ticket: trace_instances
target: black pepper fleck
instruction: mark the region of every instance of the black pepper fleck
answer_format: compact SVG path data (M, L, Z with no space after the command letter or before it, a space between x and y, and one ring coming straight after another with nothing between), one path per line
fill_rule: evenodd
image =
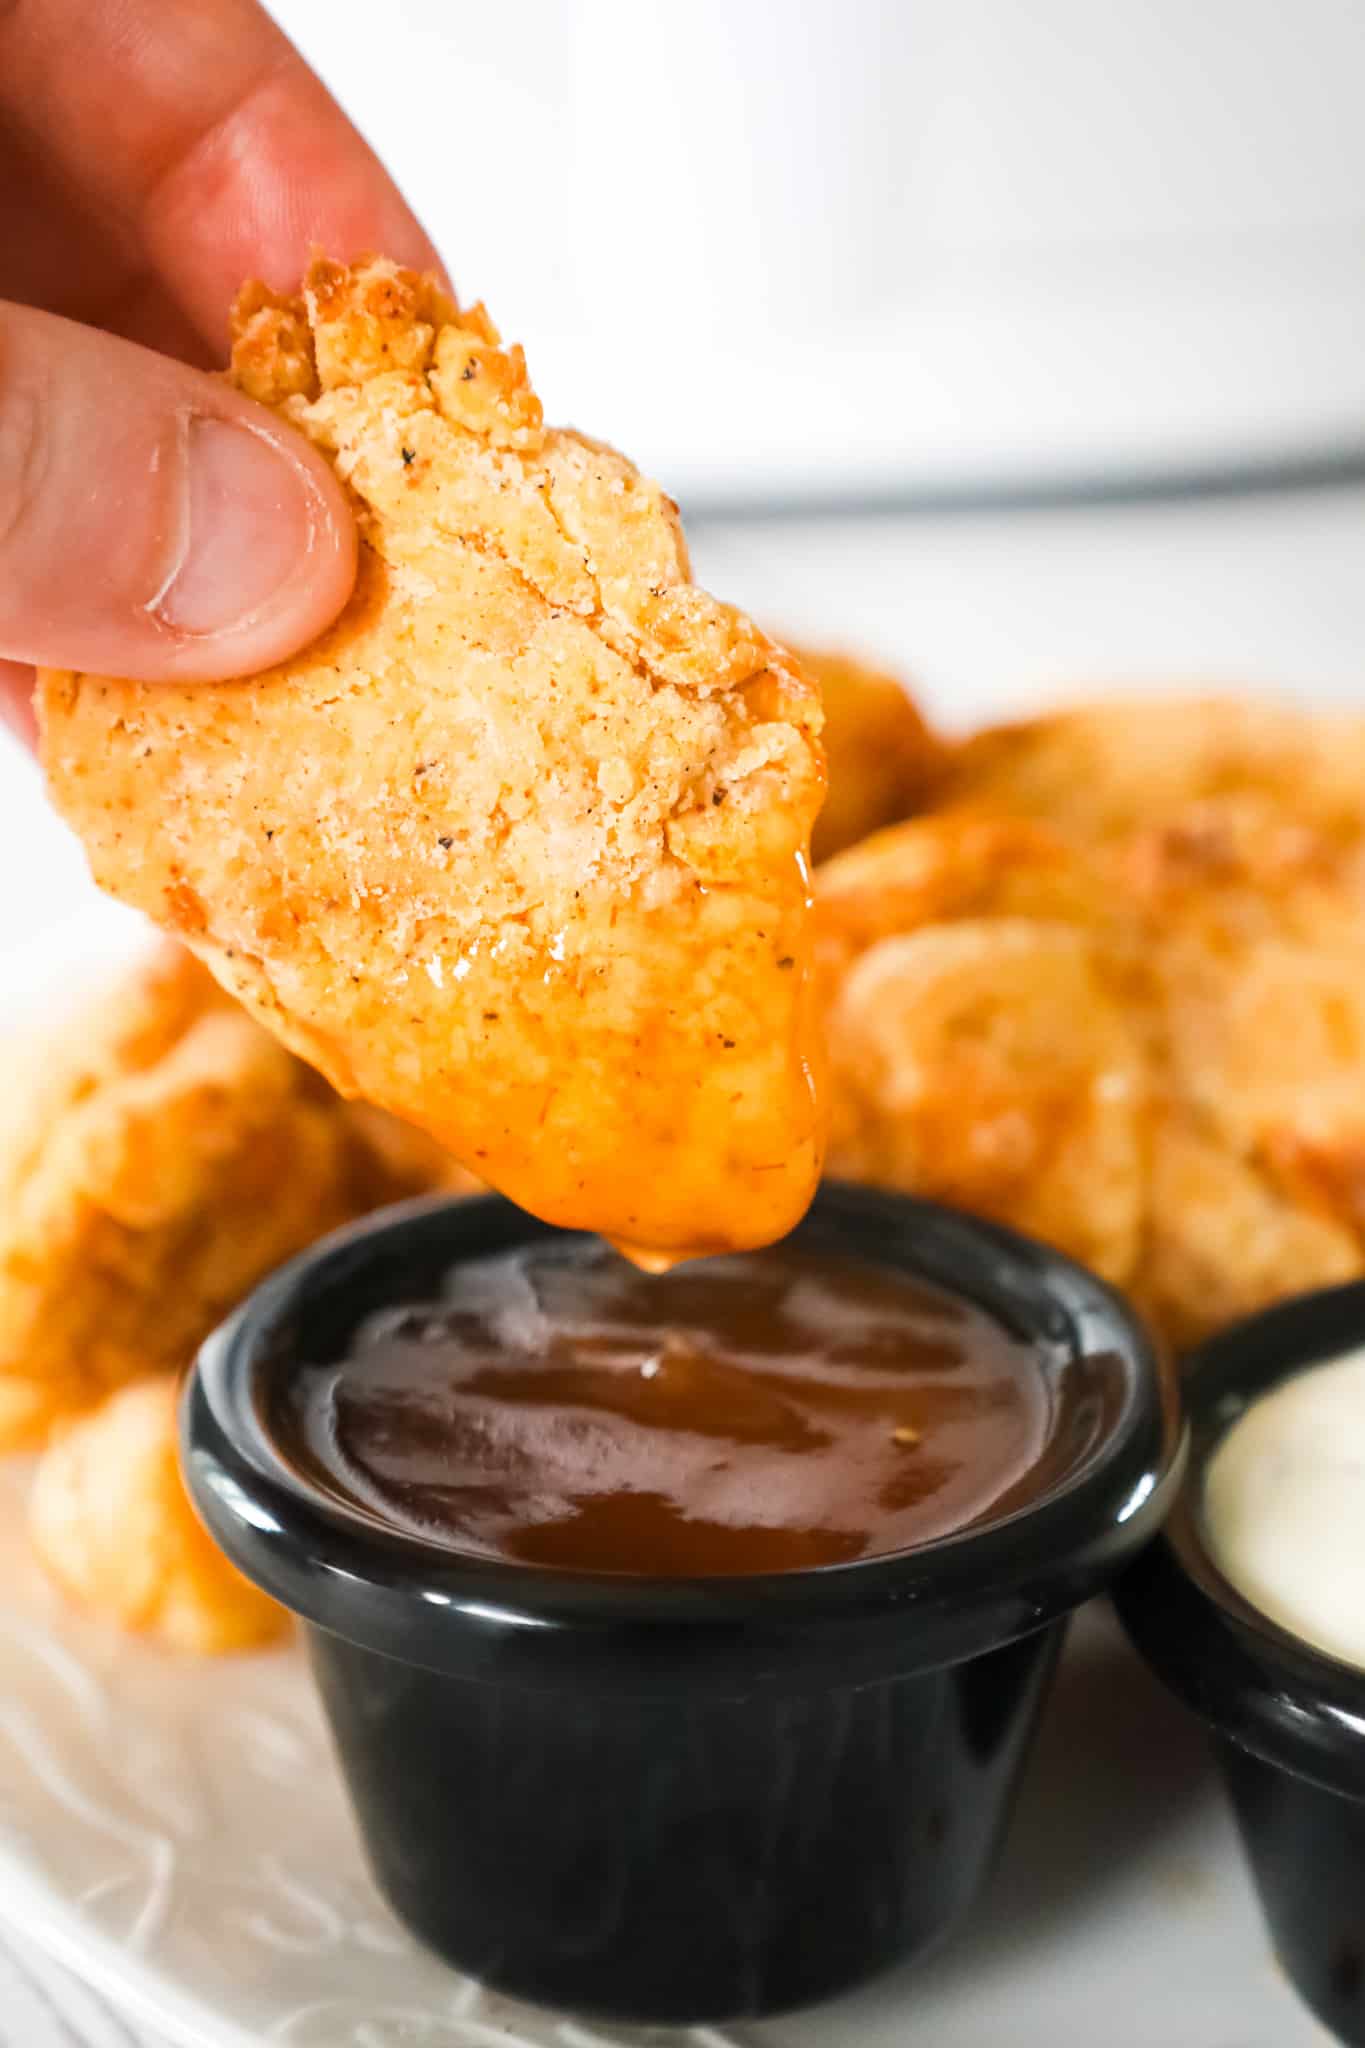
M411 466L415 459L415 451L405 446L400 451L402 460L405 467Z
M439 846L444 850L449 850L453 845L453 835L440 835L438 839Z
M788 970L794 967L795 963L793 956L783 956L777 960L776 965L781 970Z

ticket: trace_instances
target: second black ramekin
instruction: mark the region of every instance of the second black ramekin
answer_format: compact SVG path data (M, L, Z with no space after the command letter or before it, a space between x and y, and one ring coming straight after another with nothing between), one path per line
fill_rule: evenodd
M1302 1998L1341 2041L1365 2048L1365 1674L1310 1646L1247 1602L1212 1560L1202 1529L1202 1496L1209 1459L1229 1428L1255 1399L1299 1370L1365 1343L1365 1281L1289 1300L1217 1335L1187 1362L1184 1391L1193 1435L1188 1473L1164 1531L1119 1582L1116 1601L1130 1636L1156 1672L1209 1726L1275 1948Z

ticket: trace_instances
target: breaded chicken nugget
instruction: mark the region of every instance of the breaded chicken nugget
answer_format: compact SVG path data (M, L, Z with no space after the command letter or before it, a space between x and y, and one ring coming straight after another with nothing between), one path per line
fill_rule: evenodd
M1305 1212L1320 1214L1365 1239L1365 932L1362 927L1353 946L1317 947L1272 938L1221 955L1186 947L1168 948L1159 962L1171 1086L1214 1139L1237 1157L1253 1162L1278 1192Z
M1044 825L1027 819L948 809L891 826L848 849L817 871L816 883L818 946L823 965L845 964L877 940L943 920L988 916L1025 917L1096 927L1113 923L1115 897L1100 871L1078 849Z
M356 1214L425 1193L470 1194L482 1191L482 1184L422 1131L371 1105L335 1098L339 1114L349 1129L355 1147L354 1208Z
M1118 898L1162 941L1202 947L1225 962L1235 949L1274 937L1330 948L1357 943L1365 932L1365 843L1360 832L1313 818L1310 803L1297 812L1287 810L1283 801L1253 789L1198 799L1096 848L1096 859Z
M7 1059L6 1101L20 1104L0 1145L0 1449L41 1442L55 1418L86 1408L112 1386L149 1371L180 1369L212 1327L266 1271L328 1229L374 1205L438 1184L444 1171L423 1140L374 1115L363 1124L307 1066L293 1058L221 991L193 957L170 947L80 1004L78 1021Z
M1145 1080L1142 1058L1110 994L1093 946L1085 933L1042 921L984 917L929 927L873 945L843 978L830 1014L832 1098L831 1168L853 1178L945 1200L1046 1238L1116 1281L1126 1278L1136 1261L1143 1215Z
M982 736L963 747L930 811L848 850L818 871L819 955L832 1032L832 1164L856 1176L943 1196L1047 1236L1131 1288L1166 1336L1181 1346L1279 1296L1365 1271L1365 721L1225 700L1089 706ZM1048 1142L1074 1095L1083 1130ZM1108 1058L1117 1018L1124 1050Z
M66 1593L101 1618L149 1635L175 1650L209 1653L251 1648L277 1639L289 1625L284 1611L246 1580L216 1547L196 1517L181 1479L177 1454L177 1382L172 1376L158 1376L121 1387L83 1418L63 1426L39 1463L30 1500L29 1531L42 1563Z
M1306 713L1291 705L1244 698L1151 696L1085 704L1024 722L987 729L961 745L944 777L944 801L969 800L997 810L1038 817L1093 839L1155 826L1202 799L1254 791L1289 817L1355 836L1365 824L1365 720L1355 714Z
M54 1020L47 1016L19 1031L7 1033L0 1093L0 1214L8 1210L61 1119L106 1083L155 1064L207 1007L228 1007L228 1001L199 963L180 946L160 942L146 950L133 968L112 972L93 985L74 993L69 1012Z
M1192 1346L1217 1329L1284 1296L1356 1277L1363 1265L1360 1243L1337 1223L1284 1197L1257 1169L1203 1132L1188 1113L1178 1111L1159 1117L1152 1134L1148 1169L1147 1216L1141 1259L1129 1285L1137 1301L1174 1345Z
M796 646L793 651L820 686L825 718L823 734L828 766L828 792L812 836L812 856L820 863L879 829L906 817L930 791L946 760L946 749L932 731L901 680L846 653Z
M460 310L430 279L375 261L314 264L297 300L248 287L237 307L233 376L327 451L354 498L362 539L358 588L338 624L300 657L247 682L187 688L51 673L40 689L44 760L57 806L84 837L97 881L182 936L259 1018L338 1086L418 1123L473 1171L538 1213L659 1255L769 1242L803 1213L819 1173L818 1036L807 984L807 849L823 786L818 693L793 662L741 615L693 585L675 507L621 456L579 435L545 428L518 349L505 349L481 307Z

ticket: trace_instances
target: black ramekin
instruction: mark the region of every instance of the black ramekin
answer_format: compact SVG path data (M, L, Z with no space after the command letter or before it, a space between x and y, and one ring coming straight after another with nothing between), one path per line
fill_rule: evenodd
M1244 1599L1215 1565L1203 1538L1202 1501L1208 1461L1224 1435L1252 1401L1297 1371L1365 1342L1365 1282L1355 1282L1288 1301L1219 1334L1189 1360L1183 1389L1193 1437L1188 1472L1163 1533L1122 1577L1115 1597L1130 1637L1155 1671L1209 1726L1276 1951L1301 1995L1320 2020L1344 2042L1365 2045L1365 1674L1302 1642Z
M382 1305L434 1295L452 1266L550 1233L500 1199L410 1205L334 1237L274 1275L206 1345L186 1391L182 1432L189 1485L209 1528L241 1569L300 1615L374 1873L399 1917L445 1959L509 1993L586 2013L677 2024L752 2016L813 2002L921 1949L960 1919L987 1874L1068 1614L1153 1533L1175 1488L1182 1445L1173 1381L1123 1302L1092 1276L1051 1251L992 1226L910 1199L828 1184L791 1242L859 1253L976 1299L1037 1346L1041 1370L1075 1394L1053 1484L1026 1509L900 1554L783 1575L676 1580L565 1572L473 1557L405 1537L314 1487L272 1443L265 1392L296 1361L337 1357L359 1321Z

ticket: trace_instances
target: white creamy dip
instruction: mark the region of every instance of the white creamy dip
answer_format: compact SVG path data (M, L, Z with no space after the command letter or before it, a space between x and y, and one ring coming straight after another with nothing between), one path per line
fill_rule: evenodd
M1365 1352L1365 1347L1299 1372L1253 1403L1232 1427L1208 1464L1204 1496L1205 1536L1216 1564L1247 1600L1287 1630L1340 1659L1365 1668Z

